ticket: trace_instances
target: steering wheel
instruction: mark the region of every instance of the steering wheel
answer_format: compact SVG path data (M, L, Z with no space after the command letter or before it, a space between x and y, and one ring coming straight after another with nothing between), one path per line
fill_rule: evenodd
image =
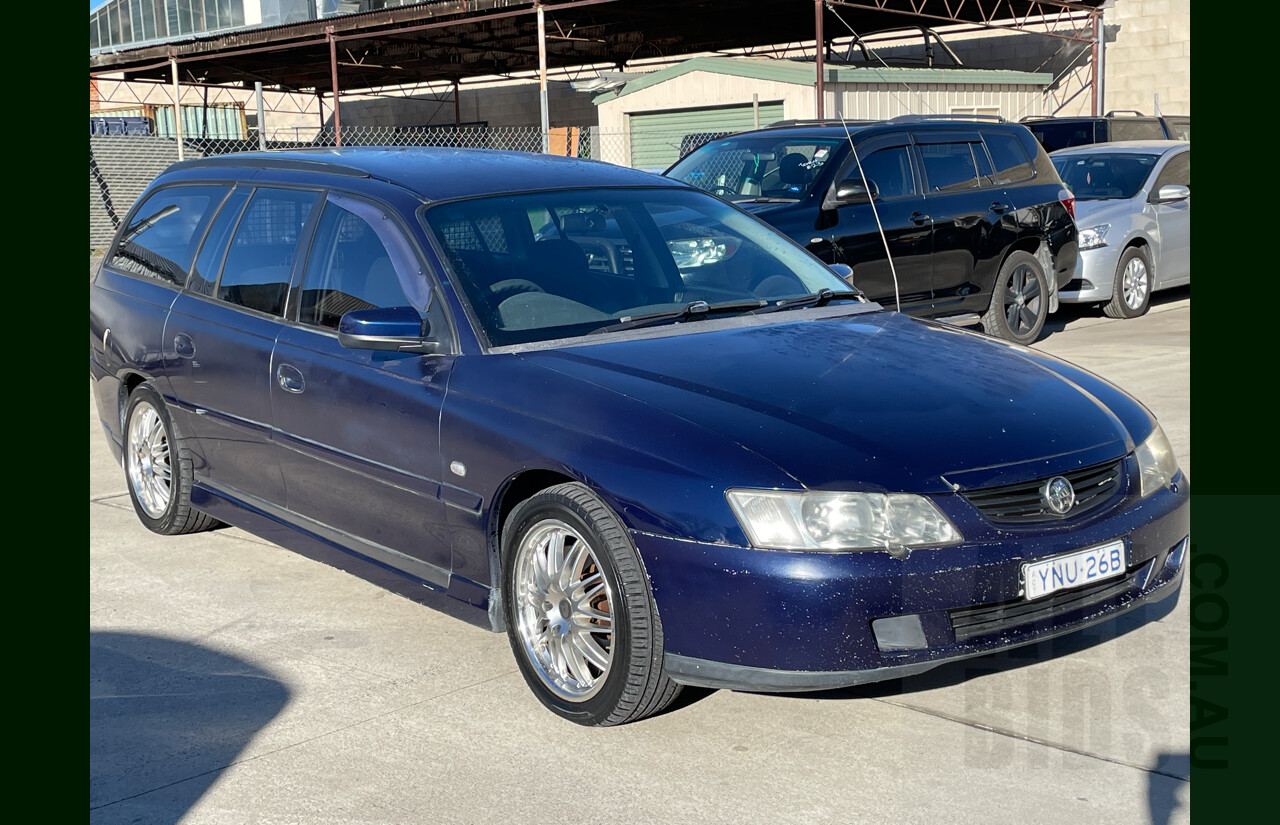
M720 195L722 194L731 196L739 194L738 192L724 185L716 185L707 190L714 195Z

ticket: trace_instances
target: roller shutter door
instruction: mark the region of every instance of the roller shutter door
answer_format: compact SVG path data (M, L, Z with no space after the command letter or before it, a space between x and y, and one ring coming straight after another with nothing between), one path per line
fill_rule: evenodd
M738 132L754 128L753 106L745 105L629 114L631 138L631 167L656 171L663 171L680 158L682 142L700 144L705 134ZM761 126L783 119L783 106L781 102L759 104L759 121ZM688 141L684 140L689 136L694 136Z

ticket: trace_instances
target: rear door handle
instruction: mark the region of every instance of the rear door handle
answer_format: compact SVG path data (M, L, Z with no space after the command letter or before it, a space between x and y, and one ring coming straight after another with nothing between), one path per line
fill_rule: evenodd
M279 386L287 392L295 394L299 394L304 391L305 381L301 371L289 364L281 364L277 370L277 379Z
M1003 203L997 201L992 203L989 208L993 212L999 214L1009 210L1011 207L1009 204Z
M912 213L909 217L910 221L918 225L926 223L931 220L931 216L917 211Z

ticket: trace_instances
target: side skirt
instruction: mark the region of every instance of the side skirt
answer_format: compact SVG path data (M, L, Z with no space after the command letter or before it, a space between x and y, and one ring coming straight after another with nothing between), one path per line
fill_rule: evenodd
M197 481L192 490L191 499L193 506L226 523L311 559L351 574L396 594L470 624L492 631L501 631L491 617L490 606L499 595L486 586L462 577L445 573L447 584L430 581L387 562L375 559L261 509L236 500Z

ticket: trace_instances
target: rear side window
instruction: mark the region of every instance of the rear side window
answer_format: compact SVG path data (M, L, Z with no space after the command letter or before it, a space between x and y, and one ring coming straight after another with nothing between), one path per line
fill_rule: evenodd
M1064 122L1042 121L1027 123L1028 127L1048 153L1071 146L1091 144L1098 141L1095 131L1095 120L1069 121Z
M318 192L280 189L257 189L234 233L218 282L217 295L219 299L251 309L278 316L283 314L291 273L303 229L318 197Z
M1020 182L1031 179L1034 175L1032 162L1021 142L1016 135L1000 132L988 132L983 136L995 167L996 183L1001 185Z
M212 295L226 251L228 241L252 190L244 188L236 188L224 202L212 222L197 256L194 268L186 286L193 291L206 296Z
M210 217L227 192L227 188L218 186L181 186L159 190L148 197L136 211L130 224L122 234L111 261L111 266L119 270L165 281L180 286L184 285L198 244Z
M970 143L966 142L923 144L919 146L930 192L947 192L978 188L980 184L976 163Z
M1164 129L1159 121L1153 118L1116 118L1111 120L1111 141L1140 140L1158 140L1165 139Z

